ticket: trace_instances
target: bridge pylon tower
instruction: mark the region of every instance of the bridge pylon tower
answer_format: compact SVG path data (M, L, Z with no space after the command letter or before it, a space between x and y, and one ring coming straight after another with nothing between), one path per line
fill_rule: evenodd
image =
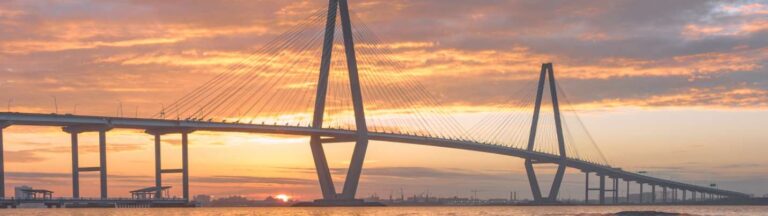
M538 81L537 92L534 109L533 117L527 149L529 151L534 151L535 141L540 113L545 84L548 82L552 101L559 152L559 161L537 161L529 159L525 159L525 166L534 201L539 202L556 202L558 194L563 178L566 166L563 161L567 159L561 119L557 94L557 90L553 67L553 63L543 63L541 69L540 76ZM547 198L543 196L535 173L534 166L535 163L556 163L558 167Z
M310 144L323 198L315 201L313 205L366 205L363 201L355 198L358 185L368 144L368 134L364 111L363 101L358 70L349 10L347 0L329 0L328 10L322 51L319 76L317 86L312 128L322 129L330 73L331 59L333 50L337 13L340 17L343 41L346 60L356 128L356 134L351 137L344 137L324 138L319 135L311 135ZM327 160L323 147L324 142L354 141L355 145L342 192L338 195L334 186Z

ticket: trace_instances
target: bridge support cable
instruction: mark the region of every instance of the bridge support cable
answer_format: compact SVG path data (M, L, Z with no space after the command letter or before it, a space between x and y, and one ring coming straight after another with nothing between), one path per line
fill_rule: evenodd
M239 63L230 66L210 80L173 103L162 111L159 115L164 114L174 114L179 118L185 115L189 115L189 111L199 107L198 104L209 100L225 89L221 88L233 80L242 80L239 78L245 74L241 72L260 66L264 64L251 65L256 62L272 62L274 58L267 58L268 55L276 56L280 50L289 48L292 42L296 40L306 29L312 22L320 20L320 16L314 16L321 13L317 13L305 22L298 25L275 38L275 39L268 42L260 49L249 56Z
M604 165L608 165L609 163L607 159L598 146L592 135L587 129L578 113L576 108L573 107L573 103L569 98L567 91L564 90L558 81L556 86L560 95L567 106L568 107L564 110L567 114L562 118L564 123L569 119L576 122L576 124L564 124L566 127L566 132L571 140L567 141L566 144L571 144L568 147L573 149L576 154L581 154L576 157L571 157L575 159L583 159L595 163ZM576 134L577 132L581 139L575 139ZM585 143L588 145L576 145L576 143ZM581 152L578 148L582 148Z
M535 89L535 83L531 82L526 82L517 91L513 91L510 95L518 95L523 96L518 99L511 99L503 103L504 105L496 107L495 110L499 110L478 121L469 131L469 133L475 135L475 139L481 142L521 149L526 149L528 135L524 131L530 129L531 122L530 113L534 106L535 92L528 89Z
M389 49L378 49L385 45L369 30L364 22L359 22L353 29L355 41L362 46L356 47L360 54L359 58L361 67L361 78L365 83L363 90L366 94L367 101L375 107L389 108L379 115L368 116L369 120L382 125L372 125L368 129L377 130L381 127L384 131L389 130L404 133L430 137L453 137L463 133L463 130L453 130L447 129L458 124L446 123L446 116L438 114L441 106L430 106L428 110L424 108L434 99L429 93L425 94L418 85L418 81L414 81L412 75L402 70L404 68L399 62L392 60L390 56L394 55ZM410 118L390 117L393 115L403 115L407 112L411 114ZM388 111L396 107L394 112Z
M169 113L177 113L177 116L186 116L185 118L201 119L214 114L218 117L230 117L225 113L236 113L243 114L247 104L258 104L259 100L253 101L253 97L256 92L267 95L264 91L269 90L264 88L272 87L274 91L276 81L285 76L296 78L296 71L291 72L290 67L298 62L312 63L305 60L308 55L308 49L312 48L314 40L309 40L299 44L304 39L309 38L311 39L321 35L309 30L325 17L321 15L324 10L319 11L275 39L266 44L252 55L241 62L223 71L213 79L168 107L162 112ZM309 73L309 69L303 71Z
M260 60L266 55L275 53L278 47L284 47L289 44L288 40L282 40L285 38L294 38L302 31L306 29L307 23L313 20L320 20L320 16L314 16L323 12L319 10L303 23L292 28L268 42L258 51L251 54L241 62L230 66L222 72L217 74L216 76L187 94L167 107L168 108L163 110L155 117L165 117L165 115L163 114L174 113L178 116L182 113L178 112L184 107L188 107L187 104L197 100L202 96L213 92L212 88L221 86L220 84L240 75L238 72L242 71L255 61Z
M466 130L444 107L435 96L428 91L422 83L417 80L414 74L404 71L405 66L391 58L396 55L389 49L379 49L387 45L363 22L359 22L359 24L353 27L355 40L364 44L358 48L361 54L361 60L366 73L361 73L363 79L370 80L373 84L371 89L381 88L385 94L366 94L368 98L374 101L399 101L403 103L398 105L401 109L408 108L412 114L417 116L415 123L406 124L410 128L414 128L417 135L432 137L442 137L454 139L468 139ZM394 99L384 99L390 96Z

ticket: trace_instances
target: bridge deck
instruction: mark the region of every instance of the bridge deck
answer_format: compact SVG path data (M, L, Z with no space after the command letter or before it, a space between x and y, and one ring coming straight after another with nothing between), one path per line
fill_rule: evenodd
M95 126L112 128L135 129L153 131L176 131L181 130L227 132L258 133L296 135L308 136L315 135L334 137L348 137L355 136L355 131L348 130L323 128L321 129L302 126L253 124L157 119L110 117L96 116L45 114L17 113L0 112L0 121L10 125L51 126ZM452 140L439 138L400 134L369 132L369 139L373 140L432 146L490 153L517 157L547 163L558 163L587 172L592 172L611 177L616 177L631 181L660 186L737 197L748 197L747 194L673 181L642 175L606 165L598 164L571 158L565 158L555 155L487 143L481 143L469 140Z

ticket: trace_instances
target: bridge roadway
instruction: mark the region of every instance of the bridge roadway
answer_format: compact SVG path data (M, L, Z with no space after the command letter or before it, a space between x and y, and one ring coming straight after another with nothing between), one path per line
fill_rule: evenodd
M92 116L61 114L44 114L0 112L0 123L5 122L6 125L51 126L99 126L112 128L148 130L177 130L255 133L296 135L317 135L335 138L339 140L349 139L355 136L355 131L339 129L319 129L301 126L234 123L178 120ZM431 146L475 151L516 157L526 159L530 159L539 163L545 163L564 164L565 166L614 178L619 178L629 181L658 186L711 194L734 198L747 198L749 194L695 185L643 175L604 165L571 158L560 158L560 156L510 147L466 140L458 140L402 134L368 132L369 139L373 140Z

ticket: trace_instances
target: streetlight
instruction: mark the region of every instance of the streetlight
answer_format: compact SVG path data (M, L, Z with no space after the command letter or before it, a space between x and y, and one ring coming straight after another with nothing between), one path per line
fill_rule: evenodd
M165 119L165 113L166 115L165 110L165 105L161 103L161 108L162 108L160 113L160 117L161 119Z
M122 101L120 100L118 100L118 106L117 113L116 113L118 117L122 117L123 112L122 105Z
M11 103L13 102L13 98L9 98L7 104L7 112L11 112Z
M55 111L55 112L53 113L58 114L58 110L57 97L53 95L51 96L53 99Z

